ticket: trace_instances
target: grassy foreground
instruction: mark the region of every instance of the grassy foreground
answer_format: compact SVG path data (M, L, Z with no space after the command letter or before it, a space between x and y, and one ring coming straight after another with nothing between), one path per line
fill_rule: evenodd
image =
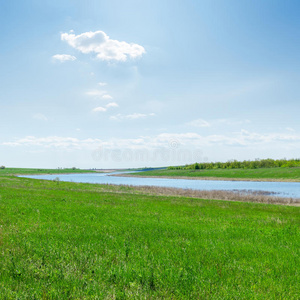
M23 174L21 175L26 175L45 174L56 174L75 173L91 173L95 171L89 170L75 169L71 168L61 169L46 169L26 168L6 168L4 169L0 169L0 176L18 175Z
M186 198L135 194L135 188L47 181L1 176L0 181L0 299L185 299L299 299L300 281L300 219L299 208L295 207Z
M258 180L281 180L300 181L300 167L289 168L285 168L272 168L250 169L218 169L196 170L167 170L169 169L149 171L136 173L135 175L142 176L156 176L193 177L204 177L227 178L241 179Z

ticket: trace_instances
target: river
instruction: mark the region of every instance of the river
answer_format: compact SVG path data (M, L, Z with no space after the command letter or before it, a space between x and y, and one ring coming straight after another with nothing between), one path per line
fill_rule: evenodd
M215 190L236 191L263 192L267 194L271 194L278 197L300 198L300 182L264 182L244 181L200 180L184 179L154 178L132 177L120 177L115 175L126 173L124 172L114 172L112 173L93 173L71 174L38 175L27 175L22 177L48 180L52 180L57 178L61 181L86 183L101 184L129 185L140 186L153 186L178 188L200 190Z

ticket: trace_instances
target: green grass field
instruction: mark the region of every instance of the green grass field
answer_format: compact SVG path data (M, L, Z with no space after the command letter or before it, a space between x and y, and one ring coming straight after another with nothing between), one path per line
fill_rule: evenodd
M294 168L272 168L250 169L218 169L196 170L168 170L166 169L162 170L158 170L143 172L136 173L135 175L144 176L173 176L178 177L182 176L189 177L209 177L226 178L255 179L272 179L287 180L300 181L300 170L299 166Z
M134 194L134 188L37 180L4 176L0 176L0 299L299 299L300 281L300 216L298 207L195 199L181 197Z
M73 168L65 169L45 169L25 168L6 168L4 169L0 169L0 176L21 175L19 174L25 175L44 174L55 174L74 173L90 173L95 172L91 170L71 169Z

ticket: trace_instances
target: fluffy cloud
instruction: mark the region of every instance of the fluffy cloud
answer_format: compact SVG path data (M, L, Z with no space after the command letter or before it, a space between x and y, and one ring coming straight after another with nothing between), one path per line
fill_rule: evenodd
M96 98L102 98L100 99L110 100L114 98L111 95L107 94L107 91L99 90L96 89L88 91L84 94L86 94L88 96Z
M76 35L73 33L61 33L61 41L66 41L69 45L83 53L87 54L90 53L95 53L98 59L110 61L125 61L129 58L136 58L140 57L145 53L145 49L140 45L111 39L106 33L102 31L98 31L92 32L91 31Z
M107 111L108 108L115 108L120 106L116 103L114 102L110 102L112 103L107 103L109 104L105 105L105 107L97 107L92 110L94 112L103 112Z
M76 60L76 57L71 55L63 54L57 54L53 56L52 55L52 59L55 61L64 62L68 61L72 61Z
M113 107L119 107L119 105L117 103L113 102L109 103L105 106L108 108Z
M93 112L105 112L107 109L103 107L97 107L93 109Z

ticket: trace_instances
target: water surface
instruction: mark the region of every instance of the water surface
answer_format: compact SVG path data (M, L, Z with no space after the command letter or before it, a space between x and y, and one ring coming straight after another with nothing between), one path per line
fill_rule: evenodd
M39 179L52 180L58 178L62 181L87 183L102 184L130 185L141 186L145 185L150 186L168 187L199 190L214 190L237 191L264 192L275 196L282 197L300 198L300 182L264 182L242 181L202 180L183 179L155 178L108 176L111 175L124 174L125 172L115 172L113 173L94 173L72 174L37 175L27 175L22 177ZM128 173L134 173L136 172L126 172Z

